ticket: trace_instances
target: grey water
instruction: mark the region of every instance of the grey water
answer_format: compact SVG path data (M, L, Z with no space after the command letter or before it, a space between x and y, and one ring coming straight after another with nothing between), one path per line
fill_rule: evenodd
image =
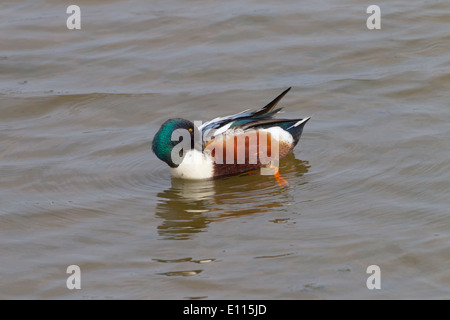
M450 299L450 3L446 1L381 1L381 30L370 30L366 27L368 1L259 1L154 0L108 1L2 0L0 12L0 299L423 299ZM294 153L281 162L280 172L290 187L280 188L273 177L249 174L211 181L190 182L170 179L169 168L151 152L151 140L161 124L171 116L203 121L248 109L259 109L290 85L292 89L280 104L286 118L312 116ZM67 30L67 5L76 3L81 9L81 30ZM381 290L369 290L366 285L370 264L381 268ZM69 290L66 286L70 264L81 268L81 290Z

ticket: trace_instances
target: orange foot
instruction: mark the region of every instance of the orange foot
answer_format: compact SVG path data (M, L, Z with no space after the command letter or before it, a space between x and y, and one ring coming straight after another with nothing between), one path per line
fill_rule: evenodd
M274 170L274 176L276 180L280 187L287 186L289 186L289 184L284 178L283 179L279 173L279 168L275 166L271 165L271 169L272 167Z

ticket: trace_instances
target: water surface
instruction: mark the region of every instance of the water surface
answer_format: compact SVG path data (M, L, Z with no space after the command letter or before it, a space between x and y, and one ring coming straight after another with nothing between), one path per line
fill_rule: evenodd
M0 298L89 299L121 298L130 299L295 299L450 298L450 124L450 7L448 1L381 1L382 29L370 31L366 27L368 1L277 1L229 1L222 3L202 0L186 1L76 1L82 12L82 30L70 31L66 29L67 4L57 0L15 1L3 0L0 6L0 259ZM290 85L293 90L281 101L286 117L312 116L294 153L281 162L281 174L291 185L281 189L272 177L249 174L206 182L171 180L168 167L151 153L151 141L162 122L173 116L202 121L251 108L260 108ZM82 290L71 291L66 288L66 266L78 264L82 272ZM382 290L368 290L366 268L375 264L382 269Z

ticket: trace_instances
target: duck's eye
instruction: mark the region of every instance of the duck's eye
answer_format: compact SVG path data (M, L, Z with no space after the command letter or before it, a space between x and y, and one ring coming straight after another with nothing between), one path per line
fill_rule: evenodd
M188 132L193 132L193 129L191 128L187 129L190 131Z

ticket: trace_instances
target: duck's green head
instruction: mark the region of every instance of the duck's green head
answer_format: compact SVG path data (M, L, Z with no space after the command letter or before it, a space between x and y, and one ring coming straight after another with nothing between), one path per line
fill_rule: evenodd
M201 137L200 132L192 122L188 120L177 118L173 119L170 119L163 123L161 127L154 137L152 144L152 149L158 158L167 163L170 167L175 168L180 164L186 152L192 149L202 150Z

